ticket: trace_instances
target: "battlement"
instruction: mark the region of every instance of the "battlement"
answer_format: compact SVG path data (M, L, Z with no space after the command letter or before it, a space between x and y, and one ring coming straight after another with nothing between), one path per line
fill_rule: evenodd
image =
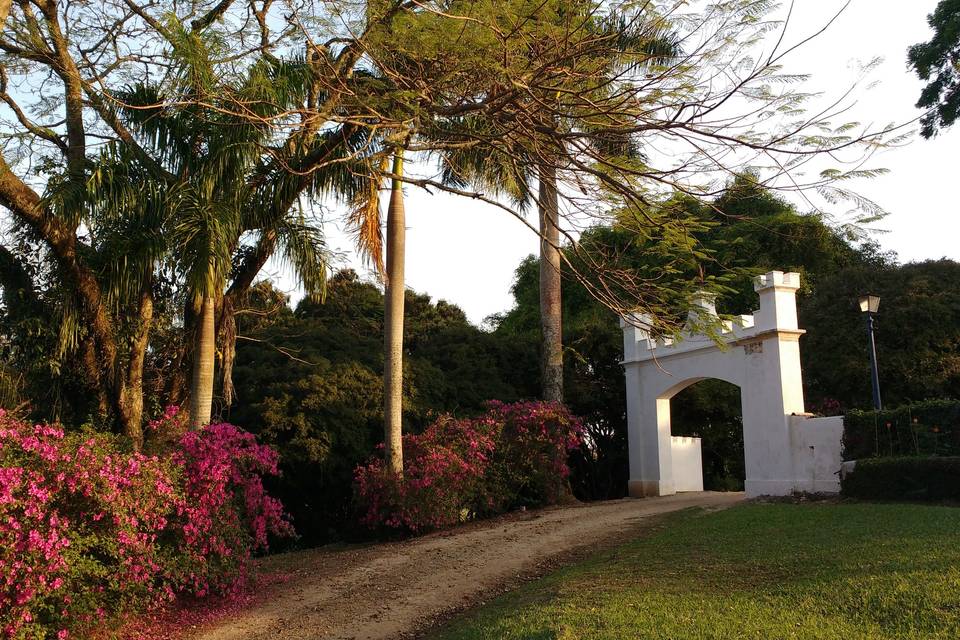
M771 271L754 279L754 286L759 298L759 309L752 314L739 316L729 320L719 321L715 303L715 296L705 293L693 299L687 319L687 328L677 342L669 338L654 338L652 334L653 321L649 315L638 313L627 314L621 319L620 324L624 334L624 363L642 361L714 347L720 342L730 345L756 338L782 334L799 337L803 332L798 328L795 295L800 286L800 274L792 272ZM712 335L694 331L695 327L717 327Z
M800 273L791 272L772 271L765 274L754 277L754 289L758 292L770 288L781 288L787 290L797 291L800 287Z

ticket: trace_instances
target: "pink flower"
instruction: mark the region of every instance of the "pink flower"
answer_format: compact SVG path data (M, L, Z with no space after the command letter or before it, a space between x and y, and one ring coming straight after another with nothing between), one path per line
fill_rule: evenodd
M185 435L171 460L119 452L109 437L69 435L57 426L23 424L0 412L0 627L5 637L18 637L26 624L43 624L42 635L68 639L70 632L83 637L96 619L116 615L119 602L149 607L185 590L199 596L214 592L232 593L244 579L253 551L266 547L270 535L293 535L282 505L263 490L262 475L277 473L277 453L257 443L254 437L228 424ZM94 553L107 572L91 571L67 551L79 540L84 553ZM166 420L176 417L176 411L167 411Z
M555 501L564 489L564 479L569 473L567 462L568 451L581 445L582 424L560 405L547 403L507 403L489 402L487 414L463 421L443 415L420 435L404 435L405 464L403 481L385 472L381 458L375 457L354 471L357 498L365 510L361 521L371 527L383 526L413 532L452 525L468 518L509 508L522 493L543 503Z

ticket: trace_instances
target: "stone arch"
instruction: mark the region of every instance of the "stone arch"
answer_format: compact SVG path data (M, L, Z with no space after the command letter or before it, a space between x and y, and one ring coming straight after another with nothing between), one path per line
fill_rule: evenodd
M720 443L705 433L698 436L681 435L677 433L677 397L689 389L705 382L720 382L727 388L731 396L735 396L738 409L738 418L742 419L742 388L729 380L715 377L693 377L677 383L664 392L657 402L666 401L662 406L658 404L658 412L662 411L668 423L671 436L671 450L675 490L679 492L702 491L706 483L708 456L708 449ZM743 443L739 447L739 466L743 468L744 462ZM742 468L737 477L741 482L745 479Z
M670 400L675 396L684 390L700 382L708 380L719 380L733 385L739 388L740 383L729 378L729 376L722 377L716 376L698 376L688 378L676 383L667 389L661 394L660 398Z
M716 378L740 387L746 473L745 488L748 495L784 495L797 491L834 491L839 489L837 478L826 472L835 465L839 472L842 419L809 420L804 408L798 339L805 332L797 326L795 295L800 283L799 274L773 271L755 279L755 287L760 299L760 309L752 315L742 316L724 325L719 340L698 334L688 334L679 342L652 339L649 319L637 314L623 319L625 375L626 379L630 472L629 493L633 496L668 495L675 492L669 401L682 389L706 378ZM696 301L691 315L717 316L712 299L703 298Z

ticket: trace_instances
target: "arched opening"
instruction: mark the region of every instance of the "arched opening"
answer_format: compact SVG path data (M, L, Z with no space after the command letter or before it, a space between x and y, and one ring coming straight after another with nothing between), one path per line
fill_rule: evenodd
M744 437L741 392L739 386L717 379L703 379L682 389L670 398L671 435L701 438L703 488L707 491L743 491L745 476Z

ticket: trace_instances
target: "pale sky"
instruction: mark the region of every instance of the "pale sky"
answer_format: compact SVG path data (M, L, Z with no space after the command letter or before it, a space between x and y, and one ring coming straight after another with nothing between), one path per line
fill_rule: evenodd
M496 207L443 194L430 195L414 187L407 187L407 287L459 305L474 323L513 305L509 290L519 260L538 250L538 238L525 225ZM926 17L936 7L937 0L852 0L851 5L825 33L796 51L786 61L786 71L812 76L804 90L817 90L836 97L848 89L863 64L878 56L884 61L869 77L879 84L857 91L856 104L847 118L878 126L907 122L920 115L914 107L923 84L906 66L907 47L930 38ZM930 142L916 135L909 145L879 153L870 165L891 170L887 175L851 185L857 192L872 199L891 213L877 225L887 232L876 237L885 249L896 251L903 262L944 257L960 260L960 201L955 190L960 178L960 124ZM818 30L844 4L843 0L797 0L786 41L794 42ZM329 248L345 254L346 263L365 273L352 250L352 240L337 227L338 212L332 212L327 229ZM282 270L273 265L266 275L279 276ZM284 274L280 281L291 282Z

